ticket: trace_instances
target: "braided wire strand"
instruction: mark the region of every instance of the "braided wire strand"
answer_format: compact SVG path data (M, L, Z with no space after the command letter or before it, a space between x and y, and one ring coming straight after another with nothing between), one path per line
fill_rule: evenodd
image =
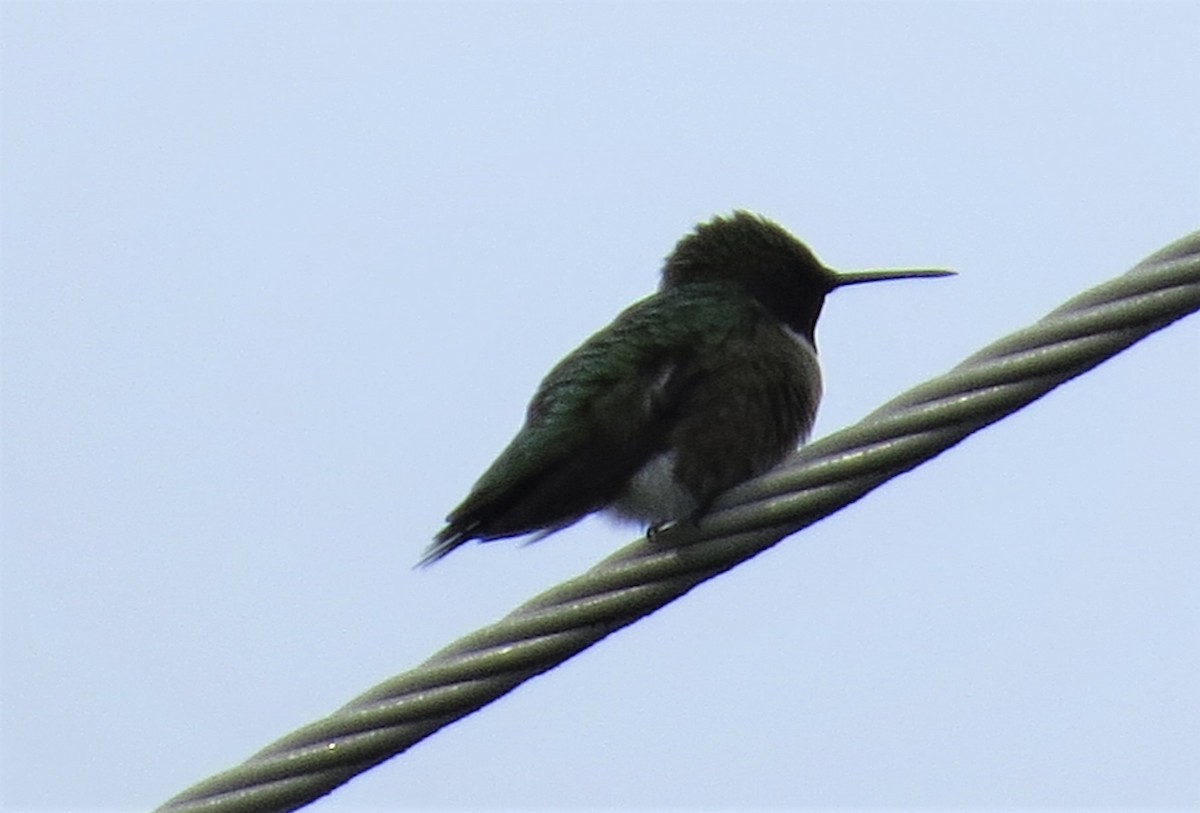
M330 715L285 736L237 766L199 783L157 808L160 813L293 811L555 666L617 630L658 609L704 581L756 555L791 534L852 503L886 481L938 455L976 431L1012 413L1168 324L1200 309L1200 231L1157 251L1124 275L1080 294L1032 325L991 344L945 374L903 393L857 423L798 450L780 467L725 494L698 525L682 525L624 547L583 574L537 596L492 625L465 636L414 669L379 684Z

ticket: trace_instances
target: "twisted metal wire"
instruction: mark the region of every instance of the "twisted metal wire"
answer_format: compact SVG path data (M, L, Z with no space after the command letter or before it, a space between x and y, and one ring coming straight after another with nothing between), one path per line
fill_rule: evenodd
M784 538L853 502L886 481L914 467L1183 316L1200 309L1200 231L1153 254L1128 273L1077 296L1031 326L991 344L945 374L904 393L854 425L803 448L779 468L725 494L699 526L673 528L625 547L582 575L541 594L496 623L454 642L418 667L378 685L334 713L271 744L240 765L197 784L157 809L162 813L294 811L570 657Z

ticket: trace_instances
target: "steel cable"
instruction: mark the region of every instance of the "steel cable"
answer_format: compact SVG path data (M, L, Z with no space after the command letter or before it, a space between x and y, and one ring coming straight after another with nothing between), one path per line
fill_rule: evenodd
M1200 308L1200 235L1198 231L1156 253L1125 274L1075 297L1034 324L986 347L946 373L897 397L856 424L802 448L778 469L726 493L700 525L672 528L623 548L580 576L539 595L494 624L462 638L414 669L376 686L331 715L285 736L235 767L195 785L158 808L161 813L293 811L472 712L632 622L664 606L698 584L767 549L785 537L850 504L888 480L941 453L974 432L1027 405L1060 384L1083 373L1137 341Z

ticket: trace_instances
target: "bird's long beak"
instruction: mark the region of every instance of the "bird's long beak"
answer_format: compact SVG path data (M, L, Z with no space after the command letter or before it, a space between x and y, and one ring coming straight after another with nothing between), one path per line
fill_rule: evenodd
M954 271L939 269L885 269L842 273L834 272L834 288L869 282L897 279L942 277L956 275Z

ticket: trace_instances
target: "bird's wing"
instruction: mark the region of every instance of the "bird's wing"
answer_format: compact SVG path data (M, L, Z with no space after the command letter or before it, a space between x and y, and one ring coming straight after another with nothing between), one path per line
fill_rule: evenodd
M421 561L432 562L470 539L489 540L563 528L612 501L635 472L666 445L678 381L671 375L686 355L701 342L718 342L751 318L756 307L748 300L737 307L713 308L693 291L686 300L672 300L670 292L653 296L632 306L564 359L547 375L529 406L524 427L473 487L466 500L449 515L447 525L437 536Z

